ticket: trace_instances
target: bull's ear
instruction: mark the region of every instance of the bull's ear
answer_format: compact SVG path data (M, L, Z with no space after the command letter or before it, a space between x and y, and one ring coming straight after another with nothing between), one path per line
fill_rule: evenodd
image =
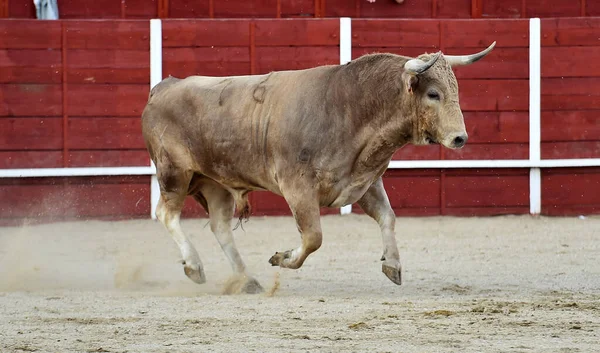
M402 75L402 80L408 93L412 94L416 88L418 84L419 80L418 76L411 73L405 72Z

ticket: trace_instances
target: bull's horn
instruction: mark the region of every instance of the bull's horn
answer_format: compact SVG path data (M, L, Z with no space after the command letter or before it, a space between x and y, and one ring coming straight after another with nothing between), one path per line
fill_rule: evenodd
M484 57L495 47L496 41L494 41L488 48L478 53L470 55L455 56L451 55L444 55L444 57L448 63L452 66L457 66L468 65L473 63L479 60Z
M420 74L424 72L428 69L440 58L441 52L439 52L434 55L426 62L422 60L418 59L412 59L407 61L404 66L404 69L408 72L414 75Z

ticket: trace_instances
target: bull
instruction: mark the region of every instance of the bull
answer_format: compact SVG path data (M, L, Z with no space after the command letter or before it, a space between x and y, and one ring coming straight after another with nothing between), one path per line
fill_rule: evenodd
M277 252L268 260L271 265L291 269L299 269L310 254L320 248L323 236L320 221L320 207L336 208L356 203L379 224L383 243L382 272L395 284L401 285L401 263L395 235L395 216L384 188L382 177L395 151L408 144L425 145L436 143L452 149L463 148L468 138L459 102L458 83L451 68L472 63L487 55L495 46L495 42L486 49L473 55L455 56L445 55L441 52L423 54L415 58L386 53L368 54L343 65L326 65L308 69L273 72L262 75L220 77L192 76L182 79L169 76L152 88L142 115L143 138L156 170L161 195L155 213L180 248L185 273L192 281L203 284L206 280L202 263L197 251L181 228L180 215L186 196L192 196L209 214L211 229L235 272L244 277L243 292L254 293L262 291L261 285L249 274L234 241L231 225L233 217L246 218L250 215L248 193L257 190L266 190L283 197L289 206L301 236L301 244L295 249Z

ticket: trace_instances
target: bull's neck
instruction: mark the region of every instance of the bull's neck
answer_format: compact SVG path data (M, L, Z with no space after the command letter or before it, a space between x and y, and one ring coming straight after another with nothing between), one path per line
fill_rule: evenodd
M347 116L354 123L356 135L362 146L359 159L365 166L375 166L387 163L397 149L403 146L409 141L412 130L412 122L409 114L412 110L411 104L407 91L403 88L400 76L404 62L401 57L389 55L378 55L362 58L342 67L343 78L346 82L343 86L346 90L344 94L345 104L353 109Z

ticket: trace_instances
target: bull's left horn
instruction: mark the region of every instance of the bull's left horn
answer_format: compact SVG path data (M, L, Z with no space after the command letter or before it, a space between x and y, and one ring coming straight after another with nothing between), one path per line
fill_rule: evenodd
M468 65L473 63L479 60L484 57L495 47L496 41L494 41L488 48L478 53L470 55L455 56L451 55L444 55L444 57L448 63L452 66L459 66Z
M422 60L418 59L413 59L409 60L405 63L404 68L408 73L415 75L421 74L431 67L439 58L442 52L439 52L434 55L426 62Z

